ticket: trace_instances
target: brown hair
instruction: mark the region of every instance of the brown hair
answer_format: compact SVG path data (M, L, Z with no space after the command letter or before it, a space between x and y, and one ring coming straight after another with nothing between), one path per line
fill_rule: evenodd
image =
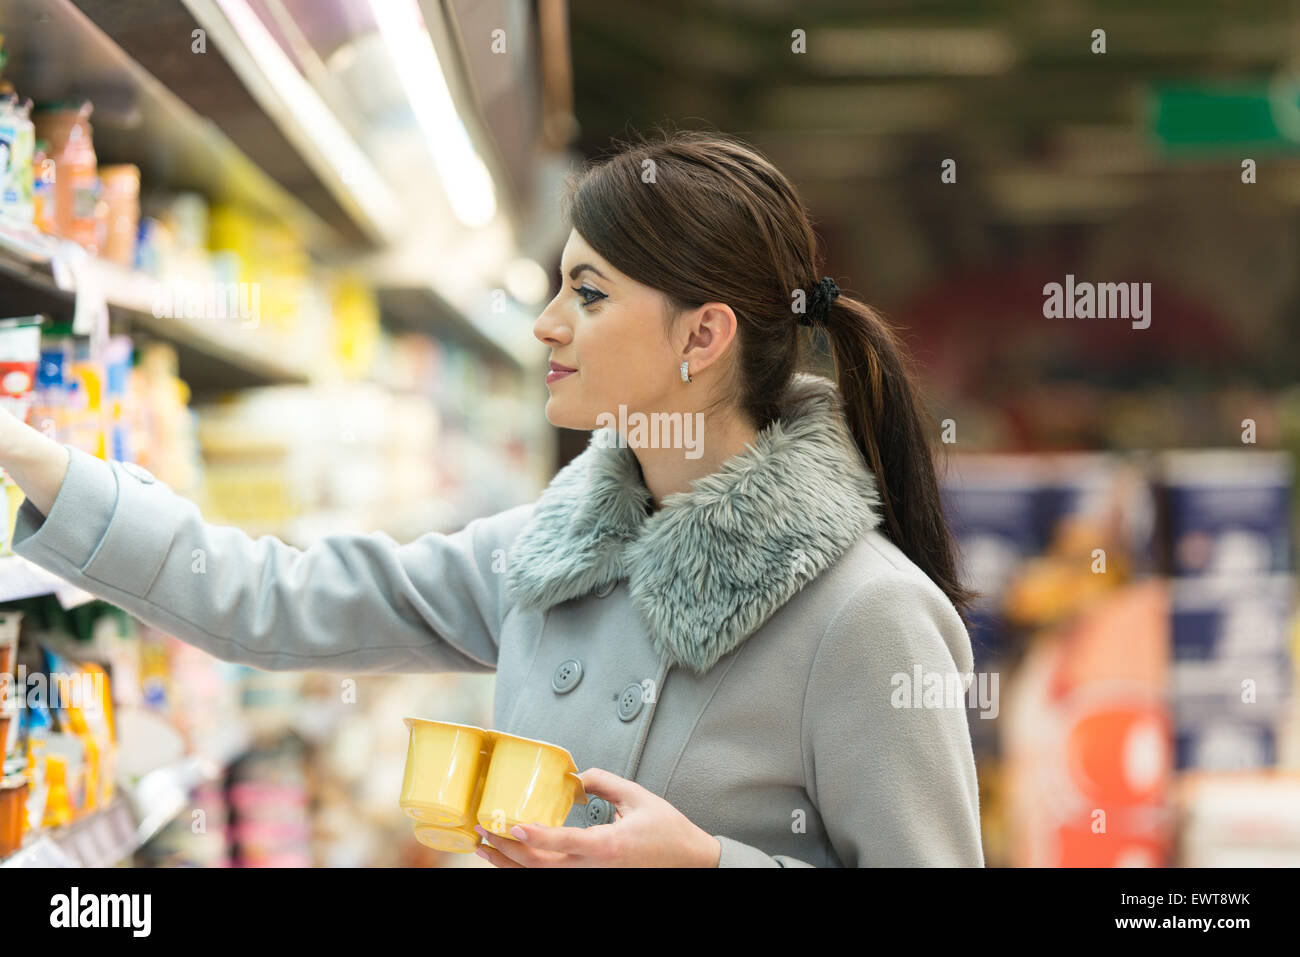
M729 304L739 323L733 395L739 409L760 429L773 422L794 372L803 364L808 344L791 309L795 290L803 290L809 300L817 279L817 241L805 209L788 179L757 149L717 132L659 130L655 134L614 141L616 149L569 176L566 204L570 224L602 257L628 276L663 293L671 307L668 319L712 300ZM872 307L842 293L831 305L827 323L834 373L853 440L876 477L884 512L882 532L942 589L964 621L975 595L958 581L955 547L943 510L928 436L931 432L910 359L895 332Z

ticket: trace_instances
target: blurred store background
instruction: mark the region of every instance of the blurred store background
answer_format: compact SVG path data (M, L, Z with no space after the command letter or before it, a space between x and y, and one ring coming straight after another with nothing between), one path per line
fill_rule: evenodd
M58 440L146 467L217 520L304 546L330 533L383 529L401 542L533 499L587 438L545 423L544 351L531 335L535 314L553 294L566 229L558 202L564 173L626 132L667 124L732 132L764 150L795 182L814 216L830 276L900 324L924 374L967 582L984 593L973 629L977 677L969 711L981 782L986 858L992 866L1300 865L1300 719L1296 704L1295 454L1300 448L1300 12L1281 2L1142 4L1097 0L1024 4L545 0L0 0L0 401ZM54 579L6 547L21 493L6 479L9 520L0 557L0 669L12 674L1 716L0 856L5 864L488 866L420 846L398 808L408 714L489 725L492 677L269 674L220 663ZM1102 283L1138 283L1127 313L1087 319L1071 292ZM48 709L27 688L48 673L83 674L92 701ZM1048 314L1049 283L1071 290L1067 317Z

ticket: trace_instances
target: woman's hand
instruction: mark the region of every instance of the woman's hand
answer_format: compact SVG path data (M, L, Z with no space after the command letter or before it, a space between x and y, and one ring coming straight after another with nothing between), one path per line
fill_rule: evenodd
M580 774L586 791L609 801L615 807L615 816L611 823L584 828L531 824L510 829L519 840L505 839L478 826L474 829L489 842L475 852L498 867L717 867L721 850L719 842L666 801L636 783L594 767Z
M47 516L57 496L68 468L70 456L65 447L17 418L7 409L0 406L0 464L38 510Z

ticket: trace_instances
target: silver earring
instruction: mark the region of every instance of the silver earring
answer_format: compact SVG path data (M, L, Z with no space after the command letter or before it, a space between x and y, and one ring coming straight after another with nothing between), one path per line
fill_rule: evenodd
M692 379L689 373L689 361L687 360L682 363L680 371L682 380L683 382L688 383L692 381Z

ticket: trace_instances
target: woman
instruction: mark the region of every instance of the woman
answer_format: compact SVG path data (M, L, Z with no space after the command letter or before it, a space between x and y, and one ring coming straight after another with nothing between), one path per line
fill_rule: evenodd
M536 321L535 334L550 350L548 421L559 427L595 430L588 448L560 472L538 501L400 546L382 533L330 537L305 550L202 521L197 509L137 466L102 461L8 419L2 430L3 465L27 493L13 536L17 553L220 658L265 669L359 672L496 672L495 728L561 744L575 755L592 800L576 806L563 827L522 826L513 841L492 836L479 852L498 866L774 866L983 865L976 776L964 702L901 708L898 687L916 674L960 675L968 687L973 656L963 614L970 595L959 584L927 439L929 429L899 345L880 317L815 274L815 237L791 183L754 149L714 133L670 133L622 146L569 184L571 233L561 259L562 288ZM839 383L798 371L802 326L825 327ZM646 423L674 425L665 442L646 434Z

